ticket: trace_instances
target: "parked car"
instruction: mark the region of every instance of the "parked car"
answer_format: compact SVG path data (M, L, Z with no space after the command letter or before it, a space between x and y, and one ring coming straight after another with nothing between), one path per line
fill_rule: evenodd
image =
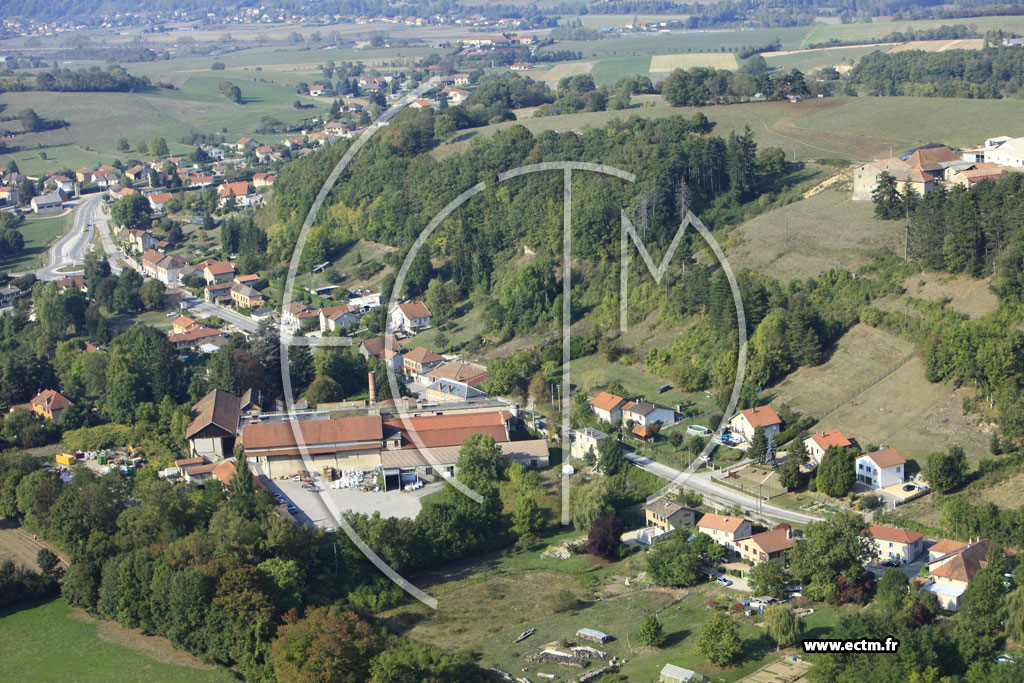
M900 564L893 560L887 560L882 562L881 561L881 566L895 568L900 566Z
M729 579L723 576L716 578L716 582L724 586L731 586L733 582Z

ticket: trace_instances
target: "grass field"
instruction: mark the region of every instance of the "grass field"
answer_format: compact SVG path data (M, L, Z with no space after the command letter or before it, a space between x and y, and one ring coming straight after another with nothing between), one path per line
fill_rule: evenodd
M607 566L588 556L574 556L567 560L541 559L537 550L487 560L454 573L422 577L416 582L439 600L436 613L417 603L398 607L382 615L395 631L446 649L474 651L481 666L498 668L536 681L535 672L548 672L571 681L581 671L560 665L528 663L524 657L541 651L545 646L563 647L562 642L588 644L573 636L580 627L598 629L614 637L611 641L595 647L627 660L620 672L631 681L655 681L662 666L668 662L700 672L717 681L736 681L782 655L766 647L758 617L740 617L740 636L744 639L743 664L723 669L712 666L695 652L696 638L710 611L705 605L710 599L727 606L739 600L741 594L711 583L684 590L649 588L637 576L646 566L643 552ZM661 650L637 645L635 633L646 613L657 612L668 639ZM583 602L579 608L553 614L547 600L559 590L567 590ZM838 615L834 609L817 610L807 625L811 634L824 634ZM512 641L527 628L536 628L536 633L518 645ZM548 542L563 542L565 535ZM623 585L628 577L633 586ZM530 671L521 675L523 666Z
M787 51L776 53L767 53L763 55L768 65L786 70L797 68L805 72L833 65L855 65L863 56L884 48L872 45L863 47L825 48L809 50Z
M73 220L73 215L69 210L66 214L40 218L27 217L20 228L25 242L24 248L16 258L4 260L0 260L0 270L11 272L20 272L45 266L48 262L47 253L47 248L70 228Z
M611 85L623 78L636 74L643 74L648 72L651 58L644 56L637 57L619 57L602 59L596 62L591 70L591 74L598 85L605 84Z
M560 132L602 126L612 119L636 115L649 118L677 115L691 117L702 111L715 125L714 134L726 137L731 130L741 131L749 124L759 145L782 147L788 158L807 159L833 158L860 161L889 156L890 151L905 150L921 144L938 141L962 147L990 137L993 129L1008 135L1024 135L1024 100L968 100L896 97L892 98L830 98L805 100L799 103L779 102L760 102L708 107L671 107L658 96L641 96L633 99L638 103L654 102L654 106L635 106L629 110L571 114L557 117L525 118L468 131L431 152L438 158L466 149L472 136L486 135L519 123L536 134L548 129Z
M138 681L143 680L153 683L182 681L230 681L234 679L228 671L206 665L186 653L174 650L166 640L142 635L105 622L96 622L77 610L71 610L62 598L15 611L0 612L0 680L25 682L69 680L87 682Z
M668 34L643 34L629 35L595 41L560 41L549 47L541 48L540 52L552 50L573 50L582 52L584 59L610 57L668 54L691 52L719 52L733 48L763 45L779 38L783 49L797 49L809 31L808 27L757 29L748 30L732 29L704 31L674 31Z
M553 89L557 87L558 83L562 78L579 75L589 74L596 62L590 61L571 61L557 64L551 68L546 70L538 70L530 73L530 78L544 82Z
M736 56L731 53L681 53L683 54L656 55L651 58L649 69L650 73L668 73L678 68L687 69L698 67L708 67L718 69L733 70L739 68Z
M889 48L887 51L892 53L910 50L919 50L933 52L938 52L956 49L972 49L979 50L984 47L984 40L980 38L974 39L944 40L914 41Z
M877 22L867 23L816 25L806 36L800 46L829 41L834 39L846 42L867 42L876 41L895 31L906 32L909 28L916 31L960 24L972 27L982 34L991 29L1001 28L1005 32L1024 32L1024 16L990 16L986 17L905 21Z
M898 450L904 457L921 465L929 453L944 450L955 443L961 445L970 460L975 461L988 454L988 439L970 416L963 415L961 399L970 392L942 384L933 384L925 381L923 364L917 356L865 391L860 391L895 366L914 349L911 343L866 325L857 325L839 340L829 360L821 366L800 369L766 391L773 404L787 402L798 410L819 418L828 410L840 406L821 420L815 428L827 429L838 428L848 437L857 439L861 445L888 445Z
M905 296L936 301L947 301L949 307L973 318L977 318L998 309L998 297L990 290L990 279L976 279L966 276L956 276L930 272L908 277L903 284L906 289Z
M903 226L875 219L872 202L853 202L848 191L829 189L813 196L763 214L744 223L729 233L730 241L738 239L739 245L727 249L727 255L734 268L746 267L782 280L806 279L833 268L856 269L871 262L870 252L879 249L894 251L903 248ZM836 216L842 216L843 230L836 230L834 221Z

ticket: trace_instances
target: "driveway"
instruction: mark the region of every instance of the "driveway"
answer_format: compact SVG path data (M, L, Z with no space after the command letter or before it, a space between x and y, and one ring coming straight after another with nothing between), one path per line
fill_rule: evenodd
M900 565L898 568L902 570L906 575L909 580L920 576L921 569L926 563L928 559L928 554L926 550L912 563ZM875 576L876 580L880 580L889 567L882 566L880 562L870 562L865 565L865 569L869 571Z

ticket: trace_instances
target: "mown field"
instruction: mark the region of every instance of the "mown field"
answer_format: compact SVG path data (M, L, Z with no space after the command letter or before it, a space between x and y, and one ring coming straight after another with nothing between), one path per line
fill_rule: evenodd
M93 620L79 610L72 610L62 598L15 611L0 611L0 680L27 682L70 680L83 682L146 681L153 683L188 681L230 681L235 679L228 671L204 664L187 653L175 650L166 639L147 636L124 629L117 625Z
M752 46L765 45L778 38L783 49L797 49L808 33L809 27L758 29L747 30L731 29L700 31L675 31L665 34L658 33L627 35L595 41L559 41L555 45L543 48L539 52L554 50L573 50L582 52L584 59L693 52L720 52Z
M915 357L869 388L863 390L904 360L914 349L910 342L866 325L857 325L838 341L828 361L820 366L799 369L765 391L772 404L787 403L804 413L820 418L826 411L835 410L817 422L815 429L840 429L847 437L855 439L862 445L887 445L896 449L906 458L922 466L929 453L946 450L952 444L959 444L973 463L988 454L988 436L977 427L975 419L963 413L962 398L972 392L943 384L933 384L925 381L923 363L919 357Z
M731 130L741 131L750 126L759 145L782 147L789 159L812 159L831 158L859 161L874 159L930 142L942 142L955 146L974 144L998 132L1009 135L1024 135L1024 100L969 100L895 97L891 98L852 98L842 97L806 100L799 102L761 102L705 107L671 107L659 95L634 97L636 104L629 110L585 113L539 118L525 117L516 122L506 122L463 132L433 151L438 158L467 148L469 139L520 124L536 134L544 130L566 131L604 126L609 120L636 115L649 118L677 115L691 117L700 111L715 124L714 134L726 137Z
M826 42L833 39L848 42L869 42L879 40L891 32L905 32L910 29L917 31L937 28L942 26L961 25L972 27L982 34L989 30L1000 28L1005 32L1024 32L1024 16L989 16L985 17L907 21L883 21L868 23L816 25L805 37L801 43L801 47L813 44Z
M439 600L436 613L416 602L387 611L382 616L395 631L444 648L477 652L479 664L536 680L536 672L553 673L568 681L578 676L581 670L559 665L526 662L525 656L539 652L546 646L564 647L563 642L587 644L627 660L620 672L631 681L655 681L661 668L668 662L698 671L716 681L736 681L785 654L766 647L762 627L757 625L758 617L739 617L744 644L742 664L722 669L711 665L695 652L697 635L711 610L705 606L709 600L730 606L743 595L712 583L681 590L650 588L638 578L646 563L643 552L616 563L607 564L585 555L563 560L540 558L538 549L497 558L491 558L458 571L418 578L417 584ZM638 645L635 633L646 613L657 613L668 638L661 650ZM836 610L824 607L806 620L809 633L824 635L838 615ZM555 612L550 607L552 596L565 589L582 602L578 608ZM602 646L574 638L579 628L598 629L614 637ZM536 633L518 645L512 642L527 628L536 628ZM569 534L548 541L553 544L575 534ZM627 577L633 585L624 586Z
M24 238L25 246L16 258L0 260L0 271L13 272L20 272L45 266L48 262L46 251L48 247L69 229L73 220L73 216L70 211L65 214L39 218L27 217L19 229Z
M849 191L828 189L813 196L760 215L744 223L729 233L729 244L739 243L726 249L733 268L748 268L784 281L806 279L835 268L853 270L872 261L871 252L882 249L894 252L903 248L903 226L893 222L874 219L872 202L854 202ZM837 231L835 219L841 215L842 229Z
M678 68L687 69L698 67L707 67L719 69L732 70L738 68L737 57L731 53L683 53L681 54L655 55L651 59L649 71L653 73L666 73Z

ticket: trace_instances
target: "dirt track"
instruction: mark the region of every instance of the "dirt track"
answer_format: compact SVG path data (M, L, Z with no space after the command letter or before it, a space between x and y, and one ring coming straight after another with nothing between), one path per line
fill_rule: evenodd
M69 565L67 559L51 544L45 542L41 539L35 540L30 532L10 521L5 519L0 519L0 562L9 559L13 560L16 564L37 570L36 557L40 549L46 547L57 554L65 568Z

